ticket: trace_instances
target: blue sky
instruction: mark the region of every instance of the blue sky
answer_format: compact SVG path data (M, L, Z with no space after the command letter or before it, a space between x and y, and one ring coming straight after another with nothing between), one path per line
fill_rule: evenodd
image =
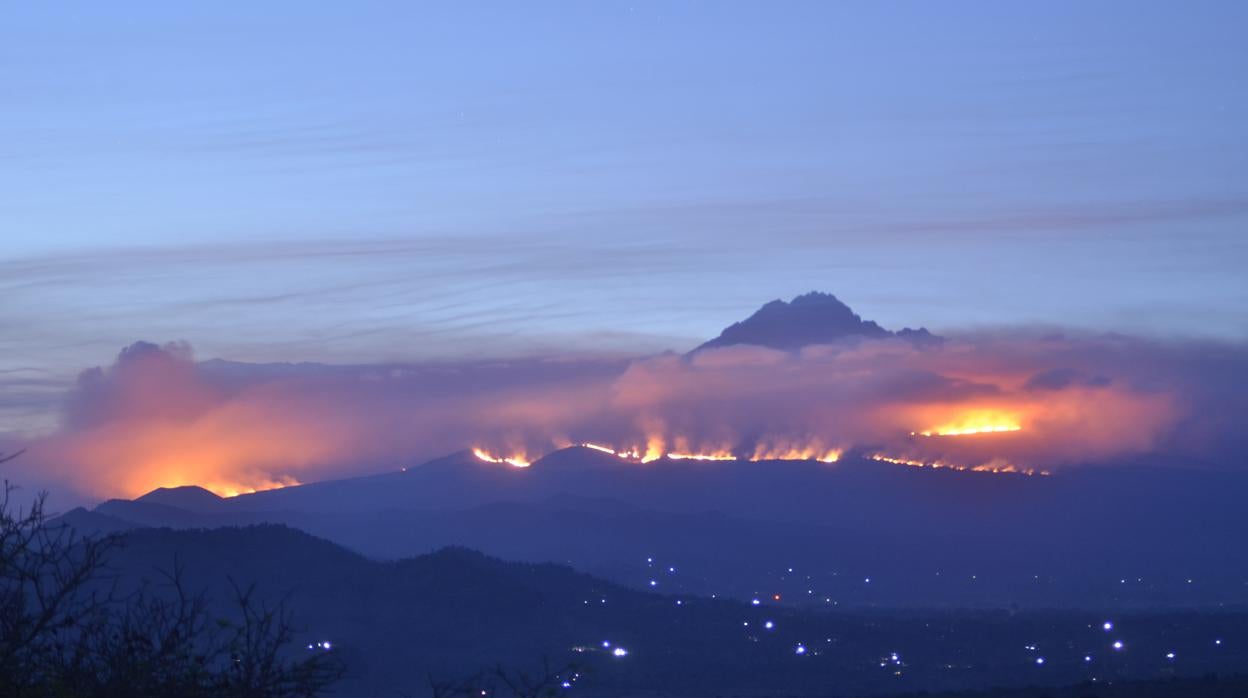
M1237 2L863 3L303 3L57 2L0 5L0 281L1 367L49 387L136 339L190 341L202 357L355 361L550 352L687 348L768 300L816 289L832 292L884 326L925 325L939 330L1026 323L1241 339L1247 335L1248 190L1247 5Z

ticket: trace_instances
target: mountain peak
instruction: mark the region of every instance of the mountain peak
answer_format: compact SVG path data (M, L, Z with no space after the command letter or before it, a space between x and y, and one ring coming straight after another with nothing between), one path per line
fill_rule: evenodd
M779 299L767 303L746 319L724 329L719 336L699 346L693 351L737 345L754 345L793 352L805 346L834 343L849 339L878 339L897 337L920 345L933 343L941 340L923 328L916 330L906 328L898 332L886 330L873 321L864 320L833 294L812 291L795 297L789 303Z
M174 507L188 511L199 512L214 510L223 502L222 498L208 490L198 486L189 485L185 486L158 488L140 497L136 501L160 504Z

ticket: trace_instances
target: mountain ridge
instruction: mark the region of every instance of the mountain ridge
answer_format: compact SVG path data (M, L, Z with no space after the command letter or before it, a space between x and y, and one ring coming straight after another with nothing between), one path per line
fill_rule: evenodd
M759 346L785 351L796 351L807 346L838 343L846 341L897 338L922 347L938 344L944 340L921 326L917 329L905 328L895 332L886 329L873 321L865 320L833 294L813 291L796 296L789 302L779 299L766 303L748 317L727 327L716 337L701 344L689 353L693 354L710 349L741 345Z

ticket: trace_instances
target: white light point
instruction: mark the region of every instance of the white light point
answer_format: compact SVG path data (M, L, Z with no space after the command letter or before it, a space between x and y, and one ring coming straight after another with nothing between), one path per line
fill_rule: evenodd
M622 647L616 647L612 652L613 656L618 657L624 657L628 655L628 651Z

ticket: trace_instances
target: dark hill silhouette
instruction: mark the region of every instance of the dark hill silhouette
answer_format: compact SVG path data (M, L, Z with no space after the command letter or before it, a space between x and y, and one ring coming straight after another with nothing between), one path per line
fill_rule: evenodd
M186 510L202 512L219 510L223 501L221 497L201 487L195 486L182 486L170 488L159 488L140 497L136 501L158 504L175 507Z
M296 647L328 641L348 665L350 677L337 691L350 696L421 694L428 675L455 677L497 665L531 667L544 656L556 664L575 660L584 678L575 693L592 696L640 695L659 696L739 695L744 696L860 695L911 690L1075 682L1090 677L1145 677L1170 667L1162 654L1174 650L1187 659L1179 674L1226 670L1248 659L1242 643L1211 651L1210 638L1234 635L1245 626L1245 615L1180 613L1115 616L1131 633L1132 654L1105 658L1092 670L1081 659L1089 647L1102 648L1101 613L970 613L848 614L808 613L767 601L759 605L685 595L664 595L635 591L557 565L510 563L459 547L394 562L378 562L294 529L272 525L192 531L145 529L126 533L110 564L110 583L126 590L146 579L158 584L176 558L190 584L215 599L228 598L229 581L256 586L264 599L286 599L302 629ZM1024 644L1044 646L1049 663L1038 673ZM618 658L603 649L604 640L629 651ZM884 672L877 665L893 651L901 657ZM950 672L950 661L966 666Z
M881 339L896 337L922 346L942 341L924 328L916 329L905 328L897 332L886 330L873 321L864 320L833 295L816 291L795 297L790 303L777 299L766 304L746 319L724 329L719 336L702 344L691 352L737 345L752 345L788 351L795 351L809 345L831 344L853 339Z

